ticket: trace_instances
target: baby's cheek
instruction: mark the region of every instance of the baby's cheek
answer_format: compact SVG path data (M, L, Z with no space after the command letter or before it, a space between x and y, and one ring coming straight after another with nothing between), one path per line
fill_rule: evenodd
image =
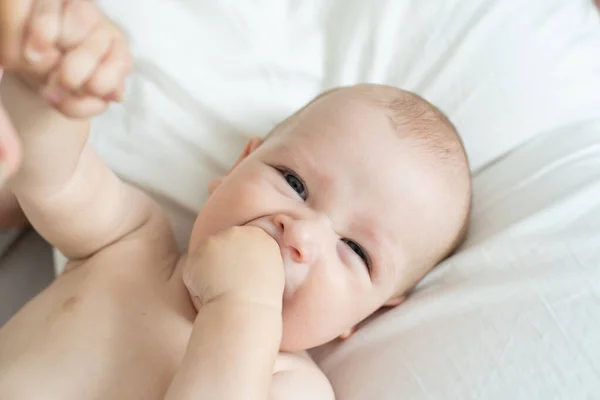
M202 236L207 236L229 227L243 225L257 218L273 214L282 208L277 206L277 195L268 183L252 174L240 174L227 177L222 181L221 185L210 197L201 211L194 229Z
M236 206L237 208L236 213L243 215L244 223L256 218L270 215L280 210L282 202L278 200L280 196L267 184L260 182L249 182L242 185L239 189L237 196Z

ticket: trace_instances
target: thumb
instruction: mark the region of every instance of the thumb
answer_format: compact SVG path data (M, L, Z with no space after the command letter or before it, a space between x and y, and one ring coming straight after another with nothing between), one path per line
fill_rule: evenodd
M21 58L21 46L23 39L25 24L27 20L28 12L31 8L34 0L0 0L0 65L8 69L15 67L19 62Z

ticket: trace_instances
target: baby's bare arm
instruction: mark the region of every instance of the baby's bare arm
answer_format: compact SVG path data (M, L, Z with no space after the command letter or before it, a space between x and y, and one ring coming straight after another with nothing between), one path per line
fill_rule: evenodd
M283 263L277 243L264 231L255 227L234 227L220 232L198 243L191 243L188 257L182 269L182 278L189 291L198 312L184 359L166 396L166 400L184 400L202 398L218 400L265 400L268 396L273 368L280 344L282 332L282 320L281 311L284 282Z
M191 400L201 398L216 400L264 400L268 399L271 376L280 341L281 331L281 317L280 312L264 305L242 301L223 299L212 302L201 307L195 322L191 338L183 361L166 395L165 400Z
M243 306L216 302L199 313L185 358L170 388L165 400L189 400L203 398L218 400L336 400L333 391L326 377L310 359L293 354L277 354L278 337L280 316L275 312L247 304Z
M281 317L279 312L256 304L216 301L200 309L184 360L164 400L191 400L201 398L220 400L335 400L333 389L325 376L308 356L304 357L294 354L277 353L281 330Z
M301 399L332 400L333 396L327 381L310 358L300 358L294 355L278 355L282 333L282 300L285 281L283 269L283 262L277 242L264 231L255 227L235 227L223 231L191 246L191 252L183 267L182 276L198 311L190 341L183 361L166 396L166 400L184 400L201 398L232 400Z
M119 180L87 145L90 118L102 112L110 101L121 97L125 77L130 70L131 59L125 38L102 14L92 3L85 0L73 0L65 4L60 0L41 0L26 2L11 0L0 0L4 27L0 51L0 57L8 72L0 85L1 96L22 143L23 158L21 168L8 183L33 226L52 244L57 247L70 259L81 259L89 256L144 224L155 208L147 197Z
M149 199L117 178L98 157L87 144L89 125L89 119L74 120L67 118L49 106L17 78L7 74L0 84L0 93L23 143L23 158L20 170L9 182L9 187L13 190L32 225L53 245L71 259L85 258L140 226L149 218L152 207Z

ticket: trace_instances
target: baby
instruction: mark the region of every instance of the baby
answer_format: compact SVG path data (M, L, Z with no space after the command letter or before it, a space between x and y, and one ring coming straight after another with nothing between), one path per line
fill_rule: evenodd
M65 8L33 7L26 21L15 12L10 21L24 29L13 44L23 43L24 57L2 58L9 73L1 83L2 97L21 139L24 153L21 168L8 182L32 225L70 259L66 272L0 329L0 398L5 399L280 399L333 399L333 392L324 376L302 351L336 339L350 337L358 324L380 308L398 306L419 281L462 242L470 209L470 175L464 149L453 126L438 110L420 97L392 87L366 84L327 91L280 124L264 140L252 138L228 174L211 185L210 197L197 217L186 254L179 254L164 213L149 197L118 179L86 144L90 117L104 110L108 101L120 99L129 61L126 44L119 32L86 0L72 0ZM48 21L58 22L57 38L47 32ZM84 9L89 27L71 15Z

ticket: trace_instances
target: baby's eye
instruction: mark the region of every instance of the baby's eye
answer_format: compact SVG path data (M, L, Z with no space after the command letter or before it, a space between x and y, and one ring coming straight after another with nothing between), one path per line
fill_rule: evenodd
M350 249L356 253L363 261L368 270L372 269L371 268L370 262L369 258L367 254L362 248L362 247L355 242L349 239L344 239L341 240L346 243Z
M303 200L307 200L308 196L308 192L305 185L301 179L293 172L289 170L279 169L288 184Z

